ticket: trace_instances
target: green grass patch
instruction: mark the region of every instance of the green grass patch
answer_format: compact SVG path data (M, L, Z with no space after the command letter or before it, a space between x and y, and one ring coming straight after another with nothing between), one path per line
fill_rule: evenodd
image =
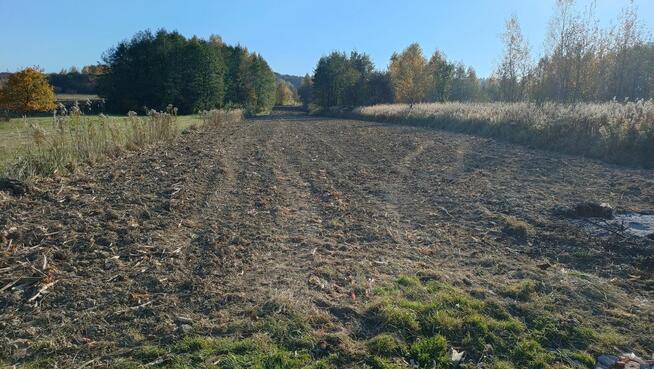
M265 331L246 338L220 337L202 337L198 336L184 337L174 344L165 346L146 346L137 350L128 358L123 358L114 363L113 368L143 368L147 367L183 369L197 368L252 369L336 368L333 364L334 359L330 357L322 358L314 358L309 349L301 349L285 346L269 335Z
M390 334L381 334L374 337L368 341L367 346L368 349L372 354L384 357L395 357L403 356L407 351L407 347L405 343L400 339Z
M529 301L534 293L536 292L537 286L536 282L532 280L524 280L519 282L513 283L505 286L499 291L502 295L516 299L522 301Z
M487 368L507 368L548 369L573 367L578 368L593 368L595 357L620 340L620 335L609 330L598 332L583 323L582 317L548 311L546 296L540 296L536 282L528 280L509 285L500 293L510 298L477 298L460 289L439 281L422 281L414 277L402 277L378 287L360 322L362 329L353 331L333 330L293 307L293 302L280 298L271 300L247 312L243 318L235 320L214 336L183 336L172 342L161 343L151 342L113 361L112 368L230 368L239 369L308 368L323 369L347 367L364 369L437 368L476 368L481 361ZM55 361L44 353L35 355L27 368L51 367ZM451 361L452 349L465 352L464 360L458 364Z
M425 337L419 337L413 342L410 348L410 356L417 365L421 368L445 367L449 361L447 355L447 341L444 336L436 335L437 336Z
M376 336L369 340L367 346L371 354L390 362L394 359L401 358L408 362L413 362L420 368L445 368L451 365L448 349L465 350L467 362L476 362L482 359L493 367L504 368L542 368L567 367L572 360L582 367L593 367L593 353L591 348L602 344L600 334L576 319L569 317L565 319L547 311L535 303L524 304L511 314L499 301L475 298L463 291L438 281L421 282L413 277L404 277L375 290L380 299L370 307L368 313L378 330ZM525 302L539 296L536 282L528 280L509 285L500 293Z

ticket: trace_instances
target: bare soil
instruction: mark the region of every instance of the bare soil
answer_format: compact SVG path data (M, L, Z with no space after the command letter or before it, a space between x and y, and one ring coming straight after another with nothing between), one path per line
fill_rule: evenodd
M598 331L609 326L627 337L618 349L649 355L654 347L654 241L613 232L600 237L559 214L556 209L586 201L606 202L623 211L654 211L654 171L626 169L591 160L537 151L482 138L411 127L314 117L284 110L267 117L205 130L190 130L171 146L153 148L84 170L74 176L35 180L24 196L0 191L0 363L21 364L47 355L62 367L101 367L138 346L160 341L175 342L191 326L195 334L220 335L225 326L272 298L283 296L305 311L326 313L343 333L356 334L370 291L378 282L404 275L431 275L465 289L493 295L510 283L527 279L537 281L555 311L580 313Z

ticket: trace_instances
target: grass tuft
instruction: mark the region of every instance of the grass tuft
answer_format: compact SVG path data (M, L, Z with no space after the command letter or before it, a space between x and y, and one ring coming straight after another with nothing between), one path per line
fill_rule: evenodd
M367 346L369 351L373 354L384 357L402 356L407 350L406 345L399 339L392 335L388 334L381 334L374 337L368 341Z
M448 362L448 358L446 357L447 349L447 341L444 336L437 335L431 337L419 338L410 346L410 356L418 366L420 368L425 368L443 367Z
M522 301L529 301L534 293L536 292L537 286L535 281L531 280L524 280L522 281L506 285L499 291L502 295L516 299Z
M504 224L503 231L507 234L514 237L523 240L528 238L529 232L529 225L525 222L514 217L508 216L504 216L502 220Z

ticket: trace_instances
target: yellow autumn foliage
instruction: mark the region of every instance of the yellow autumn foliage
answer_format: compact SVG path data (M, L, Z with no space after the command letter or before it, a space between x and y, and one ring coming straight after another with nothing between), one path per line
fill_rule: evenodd
M0 109L6 110L19 113L26 113L36 111L49 111L55 109L55 99L53 89L44 76L37 68L27 68L19 72L10 75L5 85L0 92Z
M429 85L429 74L427 68L427 62L419 45L415 43L409 46L400 54L396 53L392 55L389 70L390 75L395 95L397 101L411 104L424 101Z

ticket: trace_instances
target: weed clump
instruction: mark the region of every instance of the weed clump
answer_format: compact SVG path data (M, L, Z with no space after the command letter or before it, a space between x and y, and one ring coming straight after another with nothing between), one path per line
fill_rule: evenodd
M420 338L416 339L410 348L410 356L420 368L424 368L441 367L449 362L446 356L447 348L447 341L443 336L437 335L436 336Z
M525 222L514 217L507 216L502 219L504 224L503 231L507 234L514 237L519 239L523 239L523 240L527 238L529 234L529 225Z
M528 301L536 290L537 286L535 281L531 280L524 280L519 282L510 284L505 286L499 291L502 295L516 299L522 301Z
M384 357L402 356L407 350L406 344L396 337L392 335L388 334L381 334L374 337L368 341L367 346L369 351L373 354Z

